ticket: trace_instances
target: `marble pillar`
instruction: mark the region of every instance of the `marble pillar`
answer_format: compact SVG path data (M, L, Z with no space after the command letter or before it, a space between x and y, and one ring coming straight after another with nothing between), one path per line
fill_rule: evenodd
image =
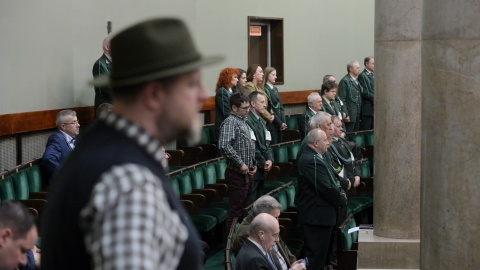
M480 72L480 2L472 0L424 0L423 26L422 71L422 162L421 251L421 269L480 269L480 232L479 228L480 220Z
M420 239L420 201L421 117L421 65L422 39L422 0L405 0L399 1L377 0L375 7L375 133L375 144L374 153L375 157L374 218L374 234L381 237L399 239Z

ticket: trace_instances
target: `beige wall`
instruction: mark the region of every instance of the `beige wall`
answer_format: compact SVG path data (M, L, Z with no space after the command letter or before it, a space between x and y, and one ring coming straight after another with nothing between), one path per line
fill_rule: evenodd
M221 0L80 0L46 0L42 1L28 0L0 0L0 114L93 105L94 91L86 82L91 78L91 67L101 54L101 43L106 34L106 21L112 20L114 32L134 22L156 16L176 16L184 19L194 34L198 46L204 54L221 54L226 56L226 62L204 69L204 85L213 94L219 70L224 66L247 67L247 16L279 17L284 19L285 85L278 87L282 90L319 89L321 77L326 73L333 73L338 79L346 73L345 64L354 58L362 63L363 57L373 54L374 10L374 0L353 1L349 0L245 0L241 1Z

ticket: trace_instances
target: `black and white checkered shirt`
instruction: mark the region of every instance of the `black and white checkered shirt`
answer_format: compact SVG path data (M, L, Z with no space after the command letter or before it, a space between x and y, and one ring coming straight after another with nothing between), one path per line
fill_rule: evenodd
M233 113L228 116L220 126L219 147L220 152L225 156L227 165L239 168L245 163L250 168L256 165L255 158L255 144L251 137L251 133L253 133L247 124L245 119Z
M171 209L162 186L161 180L147 168L139 164L126 164L117 164L101 175L99 182L95 185L88 203L82 210L80 214L81 226L85 234L85 243L87 250L93 257L94 269L176 269L185 247L184 245L188 237L188 231L177 213ZM159 142L139 127L131 122L112 113L104 120L109 125L133 139L158 161L160 167L164 156Z

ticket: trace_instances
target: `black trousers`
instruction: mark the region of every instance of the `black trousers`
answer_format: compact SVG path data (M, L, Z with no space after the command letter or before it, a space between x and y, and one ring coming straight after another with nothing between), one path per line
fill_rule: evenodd
M302 225L305 238L305 250L306 256L309 261L309 270L324 270L326 260L330 244L330 240L334 226L306 225L304 224Z
M246 175L234 170L227 168L225 171L225 178L228 182L229 196L229 207L226 222L226 230L227 232L230 228L233 220L236 216L240 223L243 216L243 208L247 206L248 196L251 190L253 180L253 176Z

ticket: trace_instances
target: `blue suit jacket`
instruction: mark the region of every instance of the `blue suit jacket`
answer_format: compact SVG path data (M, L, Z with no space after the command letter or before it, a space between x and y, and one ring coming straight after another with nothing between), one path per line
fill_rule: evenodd
M46 149L42 157L42 164L46 174L46 179L51 179L51 178L59 168L61 164L66 158L72 150L69 145L64 134L60 131L58 131L53 134L49 136L48 141L47 139Z

